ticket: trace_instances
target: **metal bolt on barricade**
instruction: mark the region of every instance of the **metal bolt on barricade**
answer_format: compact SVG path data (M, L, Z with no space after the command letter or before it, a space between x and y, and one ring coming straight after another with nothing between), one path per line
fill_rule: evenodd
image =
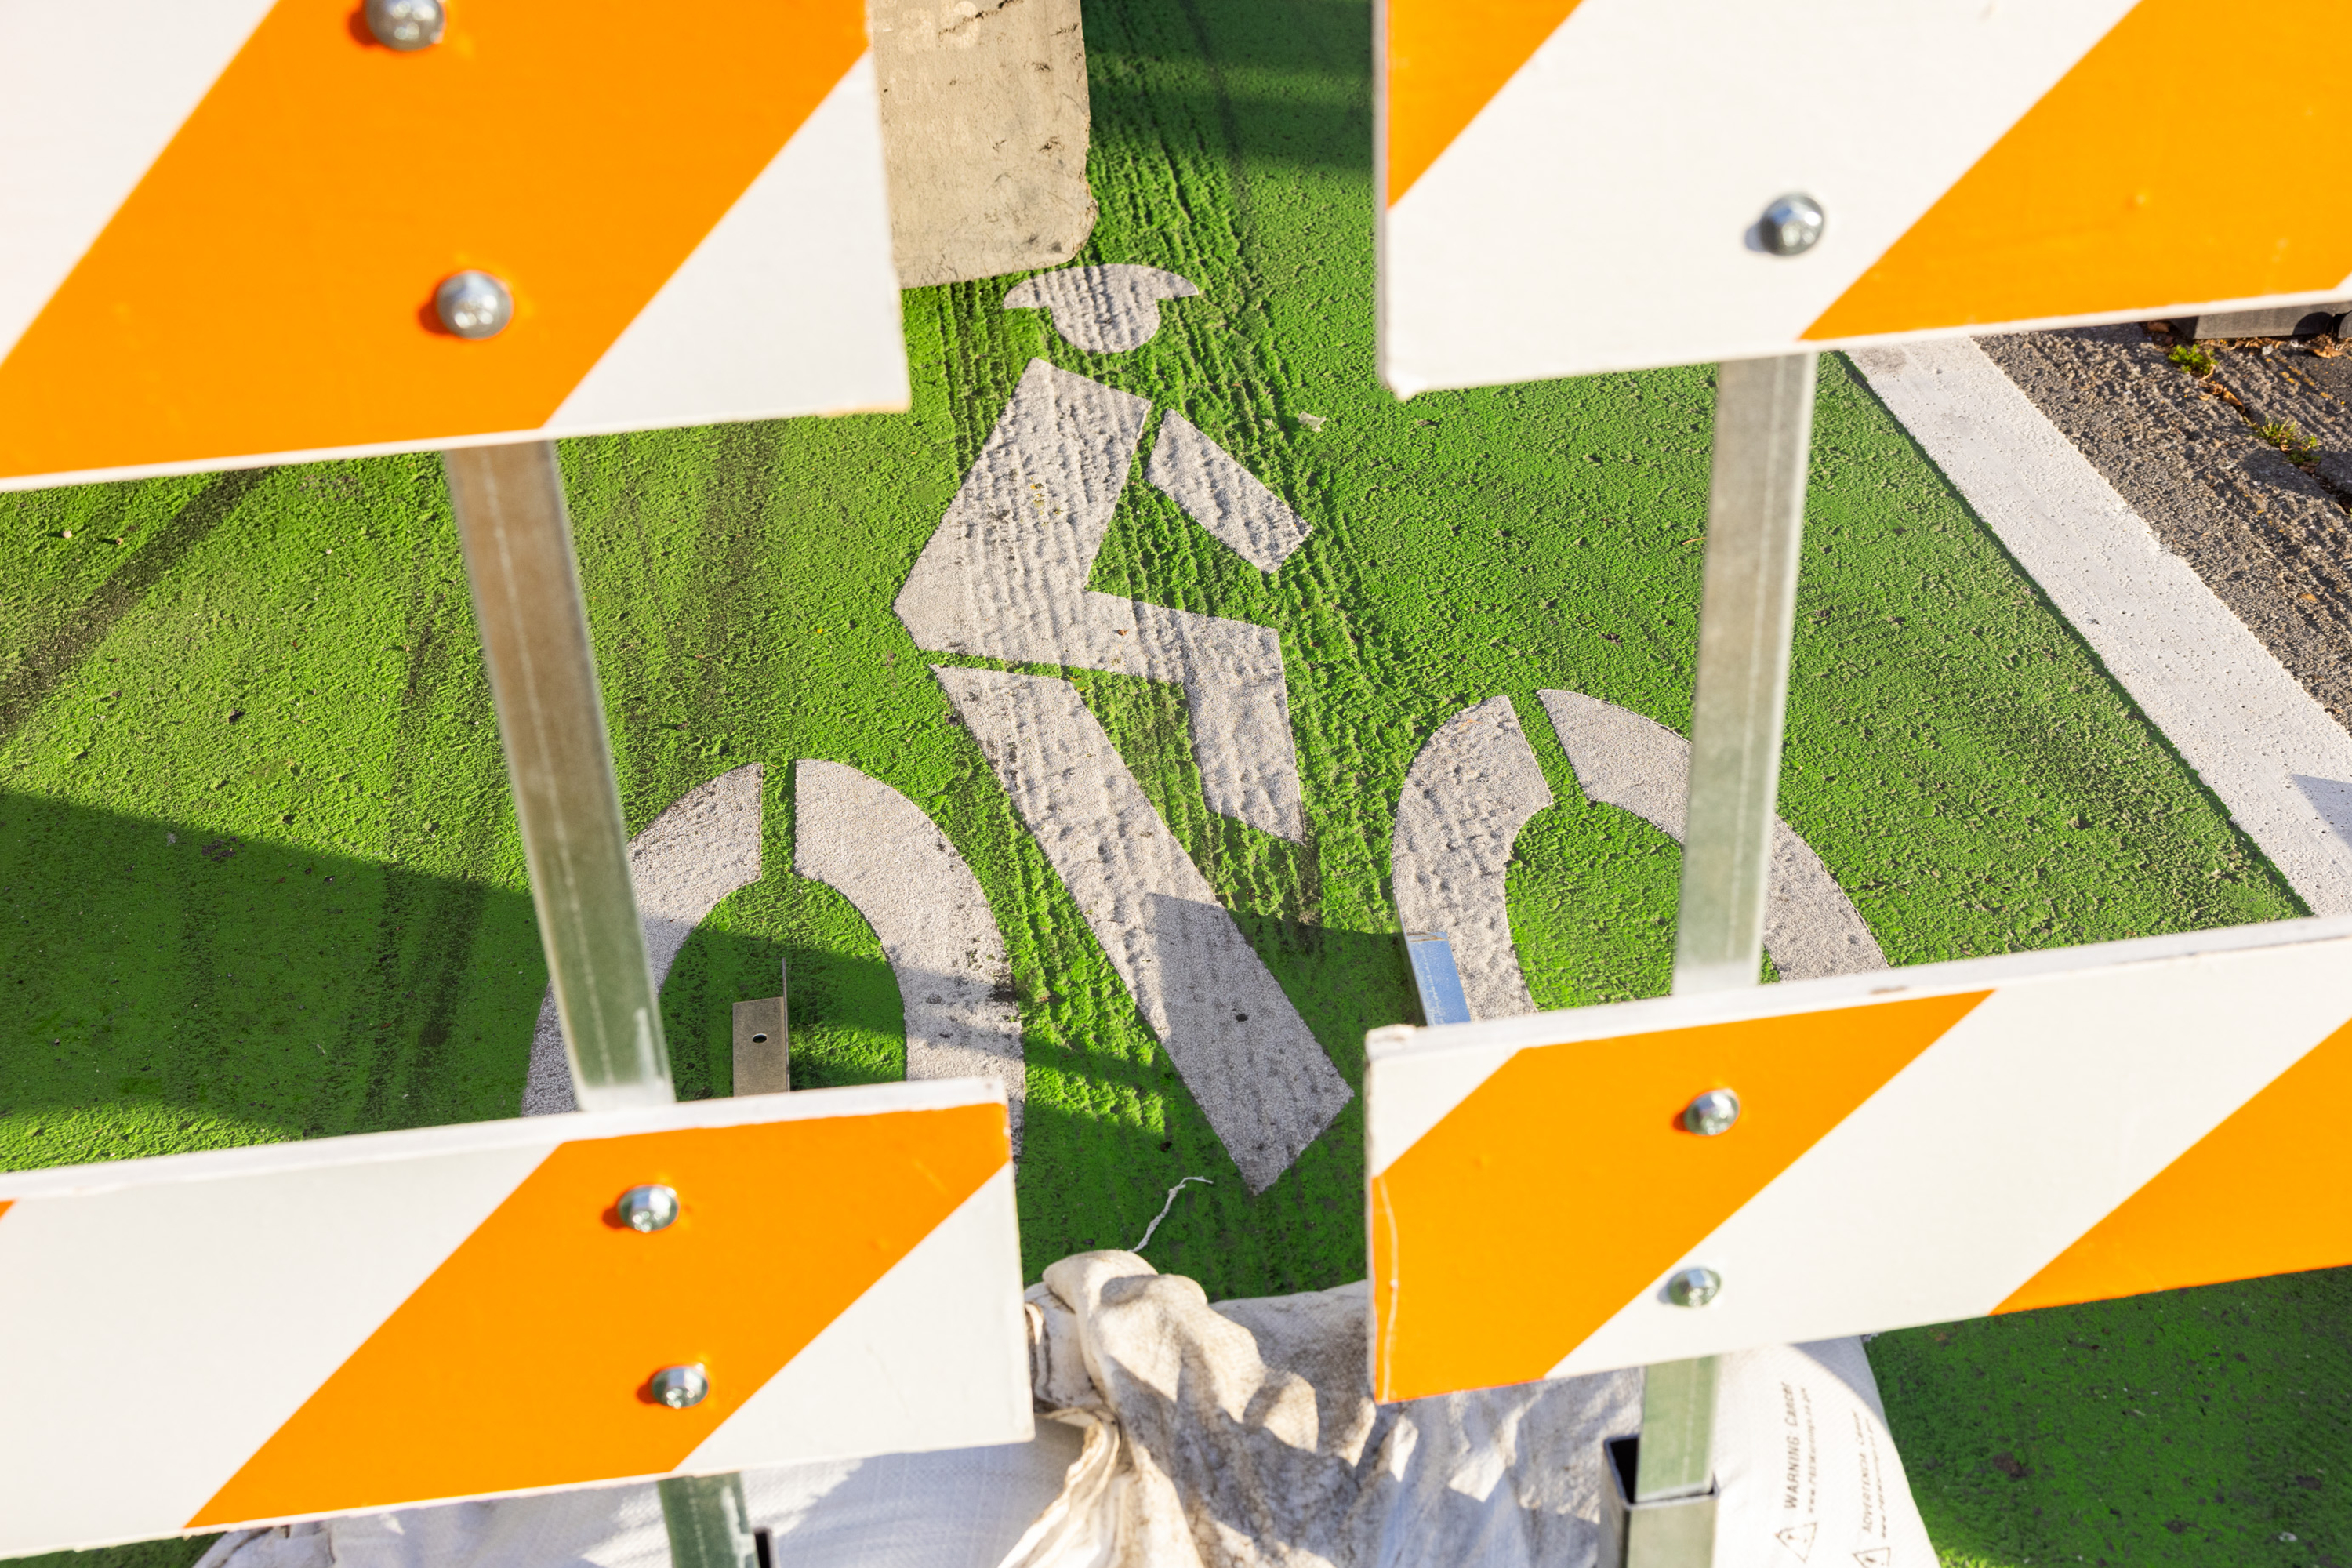
M1811 249L1822 238L1826 216L1819 205L1811 197L1801 193L1792 193L1778 198L1767 207L1759 226L1759 236L1765 249L1777 256L1794 256Z
M435 297L436 312L445 328L457 337L478 341L493 337L505 329L511 320L513 309L512 296L504 282L483 271L468 270L452 275L439 285Z
M1667 1284L1667 1296L1675 1305L1691 1308L1703 1308L1710 1304L1721 1291L1722 1277L1713 1269L1700 1267L1683 1270Z
M1740 1100L1734 1091L1725 1089L1707 1090L1695 1098L1683 1112L1681 1120L1685 1130L1702 1136L1717 1136L1728 1131L1738 1122L1741 1110Z
M667 1228L676 1221L680 1212L679 1199L674 1189L663 1184L654 1184L634 1187L623 1194L616 1205L614 1213L621 1224L639 1233L650 1233Z
M366 0L365 18L372 35L385 47L400 52L413 52L435 46L442 39L446 21L446 10L439 0Z
M699 1404L708 1395L709 1385L706 1372L699 1363L665 1367L655 1373L648 1384L648 1392L655 1401L671 1409L686 1409Z

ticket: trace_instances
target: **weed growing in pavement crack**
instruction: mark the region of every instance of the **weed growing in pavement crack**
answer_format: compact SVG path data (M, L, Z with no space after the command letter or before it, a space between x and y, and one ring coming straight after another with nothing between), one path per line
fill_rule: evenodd
M2264 423L2233 389L2213 374L2219 363L2216 353L2194 342L2171 342L2165 354L2167 361L2211 384L2204 395L2217 397L2233 406L2260 439L2282 452L2294 466L2316 479L2341 508L2352 512L2352 492L2318 471L2319 437L2304 435L2293 423L2274 420ZM2309 351L2323 357L2336 357L2346 351L2334 335L2323 335L2312 342ZM2170 321L2144 323L2142 330L2163 348L2177 331ZM2220 350L2276 346L2268 340L2213 340Z
M2264 441L2279 449L2297 467L2309 469L2315 467L2319 442L2316 437L2303 435L2292 422L2273 421L2257 426L2257 433Z
M2171 348L2166 356L2168 362L2200 378L2210 376L2217 365L2212 353L2192 343L2179 343Z

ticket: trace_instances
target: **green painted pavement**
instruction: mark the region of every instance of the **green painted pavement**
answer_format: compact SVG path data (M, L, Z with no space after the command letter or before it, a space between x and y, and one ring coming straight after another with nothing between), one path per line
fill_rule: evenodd
M1882 1335L1869 1348L1916 1500L1948 1568L2012 1568L2018 1564L2179 1564L2334 1568L2347 1562L2347 1491L2352 1491L2352 1292L2340 1270L2247 1281Z
M766 763L766 879L730 898L680 955L663 998L682 1094L725 1083L728 1008L792 970L795 1078L805 1086L895 1079L903 1058L896 987L873 936L838 894L789 874L793 759L849 763L906 793L949 831L996 906L1027 1031L1030 1132L1019 1186L1027 1271L1073 1249L1132 1244L1180 1176L1210 1176L1178 1198L1149 1256L1222 1296L1314 1289L1362 1276L1360 1116L1353 1108L1270 1191L1252 1200L889 607L1027 360L1036 354L1182 412L1286 498L1316 531L1277 574L1263 577L1139 482L1128 487L1092 586L1280 631L1312 843L1302 849L1205 811L1179 691L1125 677L1065 670L1332 1057L1359 1083L1363 1031L1411 1015L1385 881L1393 804L1417 747L1454 710L1508 693L1559 801L1522 832L1510 879L1514 931L1538 1002L1559 1006L1661 992L1671 956L1675 847L1624 812L1583 804L1532 693L1564 687L1685 725L1706 487L1711 375L1696 369L1394 401L1373 378L1366 12L1336 0L1103 1L1087 11L1100 225L1082 260L1149 263L1200 285L1131 355L1079 353L1037 312L1000 310L1009 279L907 295L915 413L573 442L563 455L631 825L742 762ZM0 1163L16 1168L514 1114L543 974L437 462L415 457L0 498ZM1821 854L1896 964L2298 914L2289 891L1849 372L1824 362L1781 812ZM1952 1457L1916 1489L1949 1562L2096 1561L2117 1531L2074 1500L2021 1514L2037 1479L1979 1475L1994 1452L2068 1454L2068 1500L2106 1495L2136 1518L2161 1465L2234 1477L2242 1450L2227 1420L2129 1428L2039 1349L2139 1303L1885 1337L1874 1346L1907 1453ZM2336 1275L2226 1289L2294 1293L2303 1308L2231 1323L2266 1370L2347 1290ZM2296 1426L2325 1485L2289 1499L2348 1562L2342 1424ZM2046 1392L2033 1436L1970 1400L2026 1360ZM2158 1522L2113 1561L2239 1563L2248 1555Z

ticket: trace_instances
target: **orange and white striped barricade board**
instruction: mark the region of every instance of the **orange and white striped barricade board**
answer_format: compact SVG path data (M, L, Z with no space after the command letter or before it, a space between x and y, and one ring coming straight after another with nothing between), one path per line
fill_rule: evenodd
M908 392L864 0L717 0L656 10L613 0L450 0L437 41L404 50L379 43L356 0L0 0L0 488L788 415L907 407ZM457 335L436 305L444 283L478 272L504 290L511 320L478 342ZM496 310L466 318L468 331L495 327Z
M1951 963L1371 1036L1367 1089L1375 1388L1386 1401L2352 1262L2352 1175L2326 1129L2352 1093L2352 920L2336 917ZM1692 1100L1717 1089L1738 1096L1738 1120L1714 1136L1684 1126ZM1705 1305L1677 1305L1678 1284L1705 1270L1717 1289Z
M2352 271L2352 212L2308 198L2247 146L2320 156L2352 141L2352 102L2321 72L2267 89L2225 139L2212 136L2194 62L2252 35L2338 37L2352 24L2352 0L2294 0L2253 8L2222 0L2046 0L2024 5L1952 0L1384 0L1378 27L1381 356L1384 378L1400 393L1771 354L1992 327L2091 322L2337 297ZM1793 255L1808 226L1767 230L1762 216L1782 197L1809 197L1821 217L1817 242Z
M416 1503L835 1457L1023 1441L1033 1434L1013 1180L1003 1090L981 1080L941 1080L699 1101L645 1110L589 1112L79 1166L0 1177L0 1556ZM651 1184L671 1190L673 1222L642 1232L625 1222L625 1194Z

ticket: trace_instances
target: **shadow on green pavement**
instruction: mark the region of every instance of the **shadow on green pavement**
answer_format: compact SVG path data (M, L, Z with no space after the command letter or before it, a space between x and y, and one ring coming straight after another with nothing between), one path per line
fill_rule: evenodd
M513 1115L541 985L530 901L521 894L390 864L12 792L0 794L0 1168L18 1169L228 1145Z

